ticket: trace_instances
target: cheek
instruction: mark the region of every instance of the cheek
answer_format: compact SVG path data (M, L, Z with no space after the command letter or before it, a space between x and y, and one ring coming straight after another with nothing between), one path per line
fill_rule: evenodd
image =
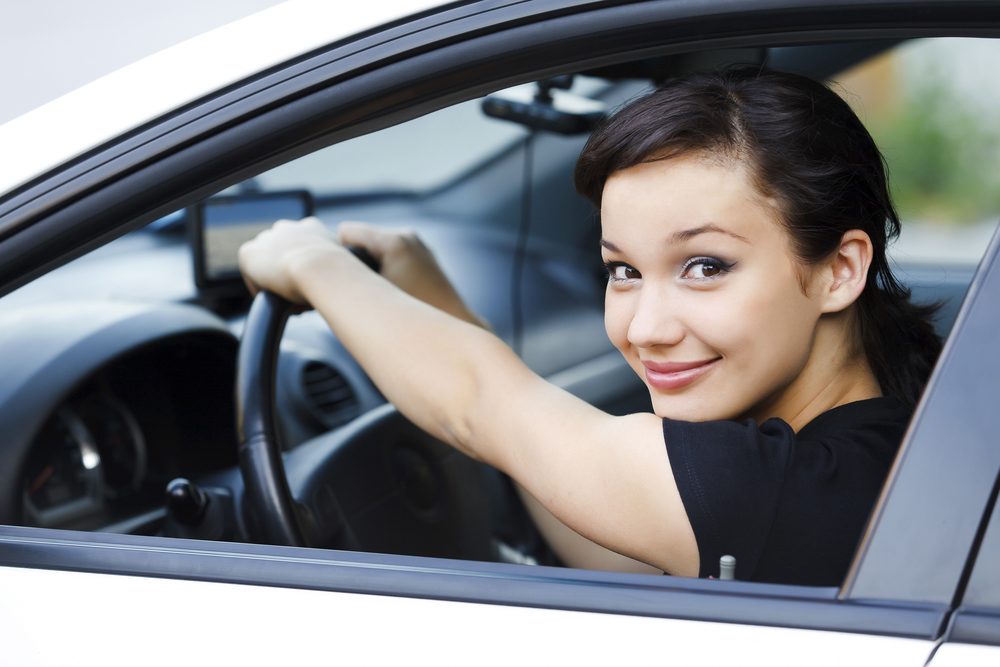
M728 311L727 320L719 326L728 337L727 341L739 366L750 369L765 382L764 378L770 378L775 382L784 382L801 369L810 351L816 322L818 318L813 302L799 291L797 281L789 280L748 292Z
M776 349L787 345L789 350L800 350L810 342L819 314L816 302L805 295L801 290L796 276L790 271L785 280L761 298L758 307L761 313L766 315L760 326L767 334L763 342L769 343Z
M608 337L614 346L624 353L628 345L627 335L632 316L631 308L625 295L613 293L609 286L606 293L605 304L605 326Z
M760 280L751 282L747 281L748 289L698 295L701 302L698 309L689 309L691 327L698 331L698 338L708 347L728 358L731 365L762 372L775 365L798 364L797 360L808 348L816 318L812 302L798 290L797 282L781 280Z

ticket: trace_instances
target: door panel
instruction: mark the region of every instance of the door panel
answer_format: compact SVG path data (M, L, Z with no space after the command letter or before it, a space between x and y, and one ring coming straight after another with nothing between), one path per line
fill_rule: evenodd
M42 664L112 665L122 664L173 665L180 654L199 664L309 664L333 660L347 664L457 664L497 665L524 664L715 664L813 666L853 664L910 667L923 666L932 647L931 641L816 631L407 598L195 581L0 567L0 622L6 631L2 662L27 666ZM52 641L53 628L58 628L60 641Z

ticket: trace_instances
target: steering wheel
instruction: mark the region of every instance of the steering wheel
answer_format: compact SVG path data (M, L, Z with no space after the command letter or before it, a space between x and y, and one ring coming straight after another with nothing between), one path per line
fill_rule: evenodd
M236 390L239 465L244 482L244 494L256 521L251 522L257 538L266 543L290 546L305 546L305 540L296 504L290 492L276 435L274 388L280 338L292 308L292 303L273 293L262 291L255 298L247 317L238 355Z
M344 426L306 442L283 456L277 437L274 388L280 338L292 309L290 302L264 290L255 297L247 318L239 351L237 373L237 419L239 442L239 464L244 483L244 514L251 538L262 543L295 546L307 546L493 561L491 489L495 489L494 470L467 457L417 428L390 404L381 405Z

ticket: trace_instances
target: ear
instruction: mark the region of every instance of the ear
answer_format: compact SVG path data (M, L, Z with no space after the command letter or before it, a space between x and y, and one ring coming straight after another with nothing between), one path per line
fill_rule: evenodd
M822 266L821 270L825 275L822 297L824 301L822 312L829 313L842 311L856 301L865 288L868 272L873 256L873 246L867 233L856 229L845 232L841 239L839 248Z

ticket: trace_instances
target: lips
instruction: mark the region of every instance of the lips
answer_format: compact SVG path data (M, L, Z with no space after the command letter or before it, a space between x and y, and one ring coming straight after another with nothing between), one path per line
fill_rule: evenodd
M667 390L678 389L690 384L711 370L721 361L721 356L719 358L689 362L661 362L643 361L646 379L649 385L655 388Z

